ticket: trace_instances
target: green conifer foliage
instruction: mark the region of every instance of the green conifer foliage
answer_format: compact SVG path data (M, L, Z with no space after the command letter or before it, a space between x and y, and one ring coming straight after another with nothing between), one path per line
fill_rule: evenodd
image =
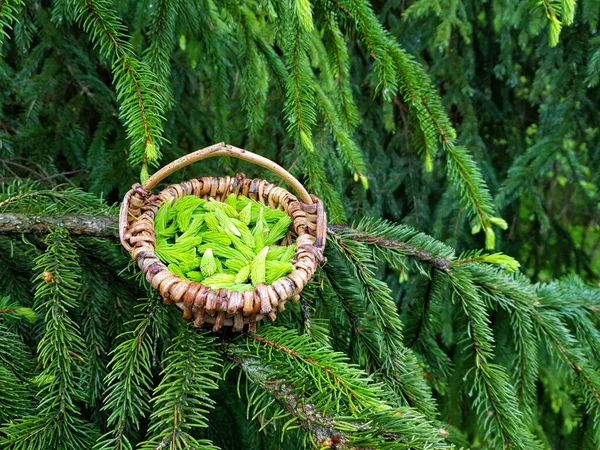
M224 449L228 450L564 449L600 449L600 318L599 195L600 134L598 127L600 40L596 36L600 9L599 1L431 0L296 0L290 1L134 0L0 0L0 447L9 450ZM175 158L222 139L282 163L323 201L328 213L326 260L295 303L288 303L275 324L262 322L255 334L198 329L183 321L180 310L162 303L116 240L118 202L131 185ZM163 206L156 218L160 257L192 280L226 275L228 284L269 282L289 270L294 246L272 247L290 225L288 219L231 196L223 205L191 199ZM176 173L169 181L240 172L274 181L270 173L239 161L213 158ZM174 236L191 247L172 253ZM223 258L236 266L219 268Z

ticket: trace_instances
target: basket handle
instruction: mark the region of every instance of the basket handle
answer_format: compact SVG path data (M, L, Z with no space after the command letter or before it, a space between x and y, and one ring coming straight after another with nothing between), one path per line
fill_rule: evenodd
M253 163L269 170L277 175L289 184L301 198L302 202L308 205L312 205L313 201L311 197L304 187L300 182L281 166L266 158L246 150L225 144L221 142L205 148L195 151L176 160L163 167L144 182L143 187L149 191L165 178L176 171L195 162L211 157L222 156L228 156L244 160Z

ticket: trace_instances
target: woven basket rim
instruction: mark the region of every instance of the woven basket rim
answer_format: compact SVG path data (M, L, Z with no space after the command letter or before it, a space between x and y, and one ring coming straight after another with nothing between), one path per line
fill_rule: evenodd
M281 311L288 300L294 301L311 278L323 258L324 236L319 236L325 230L313 229L321 219L315 216L324 214L320 200L312 195L313 205L307 205L287 190L260 178L249 179L239 173L235 178L227 176L194 178L188 181L170 185L154 196L141 186L134 186L132 190L141 202L137 217L128 210L132 220L124 237L132 244L131 253L151 284L161 295L166 303L174 303L184 311L184 319L194 318L194 323L198 326L205 322L215 324L214 330L222 326L234 325L234 329L240 329L239 317L230 318L242 311L244 324L248 324L251 332L255 327L255 322L265 317L275 320L275 309ZM291 273L281 277L269 285L261 284L245 291L231 291L225 288L211 288L201 283L183 279L169 270L167 266L155 253L156 237L154 230L154 214L163 203L172 198L179 199L189 194L221 201L231 193L247 196L271 207L272 196L283 202L277 204L277 209L283 210L293 220L289 228L296 236L294 240L295 252L293 261L294 269ZM204 296L206 315L194 315L188 300L191 294ZM252 309L249 308L250 302L252 298Z

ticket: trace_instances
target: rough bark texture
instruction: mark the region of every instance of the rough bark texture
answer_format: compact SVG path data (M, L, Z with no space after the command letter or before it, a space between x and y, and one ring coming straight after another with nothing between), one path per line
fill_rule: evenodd
M27 233L46 233L49 228L65 227L72 235L82 235L102 237L118 237L118 216L97 216L75 215L31 215L19 213L0 213L0 234Z

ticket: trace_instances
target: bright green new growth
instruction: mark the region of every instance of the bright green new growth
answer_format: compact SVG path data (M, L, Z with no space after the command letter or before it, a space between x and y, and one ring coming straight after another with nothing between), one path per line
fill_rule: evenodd
M163 203L155 215L156 255L167 265L169 270L183 279L199 282L212 288L226 288L236 291L247 291L260 283L270 284L294 270L292 260L295 253L295 246L280 246L276 244L287 234L292 219L282 211L267 207L247 197L230 194L225 202L208 201L192 195Z
M210 277L216 273L217 269L217 265L211 249L212 248L207 248L204 252L201 261L200 267L202 275L206 277Z

